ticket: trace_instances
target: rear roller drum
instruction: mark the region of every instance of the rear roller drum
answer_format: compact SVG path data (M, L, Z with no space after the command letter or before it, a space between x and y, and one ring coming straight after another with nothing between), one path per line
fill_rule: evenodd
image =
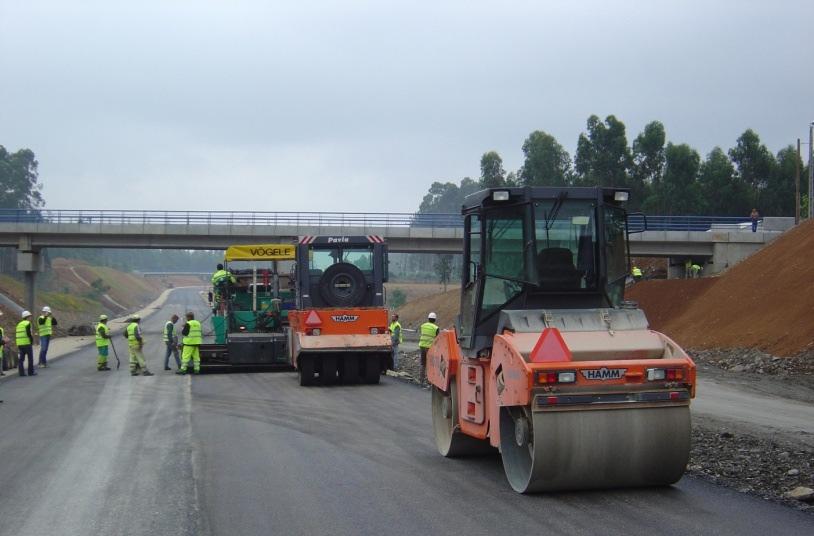
M520 493L561 490L666 485L674 483L681 478L689 458L690 442L690 418L689 407L675 407L602 410L585 410L532 413L528 407L500 408L500 431L501 453L505 473L512 488Z
M331 386L335 384L337 380L337 360L336 356L323 356L321 359L321 366L320 379L323 386Z
M314 384L314 360L312 356L301 356L298 362L299 382L301 386L310 386Z
M458 422L457 388L453 377L450 384L450 392L446 393L435 386L432 387L432 414L435 439L438 450L444 457L455 457L473 455L480 455L494 452L494 448L487 441L477 439L460 432Z

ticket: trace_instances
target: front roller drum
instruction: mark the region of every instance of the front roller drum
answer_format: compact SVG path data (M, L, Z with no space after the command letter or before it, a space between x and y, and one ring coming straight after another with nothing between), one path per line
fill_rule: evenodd
M493 453L495 449L485 440L478 440L459 431L458 418L457 388L454 377L450 384L450 391L446 393L437 387L432 386L432 414L434 434L437 447L440 453L446 457L455 457Z
M687 405L674 407L537 412L533 413L526 407L500 408L501 455L507 479L514 490L521 493L566 490L665 485L677 482L683 474L689 459L690 447L690 413Z

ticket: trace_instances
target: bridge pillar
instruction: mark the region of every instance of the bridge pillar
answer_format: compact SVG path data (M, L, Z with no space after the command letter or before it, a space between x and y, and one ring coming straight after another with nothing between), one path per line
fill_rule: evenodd
M32 246L31 236L21 236L19 242L17 256L17 270L24 273L25 285L25 307L34 314L36 293L36 273L43 271L44 267L43 257L40 255L40 251Z

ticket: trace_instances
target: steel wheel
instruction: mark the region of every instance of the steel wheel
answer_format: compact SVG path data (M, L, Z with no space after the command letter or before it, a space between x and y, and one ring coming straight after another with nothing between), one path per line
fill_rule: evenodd
M439 453L446 457L454 457L483 454L494 452L494 448L486 441L470 437L460 431L458 423L457 390L455 378L451 378L450 392L445 392L435 386L432 387L432 415L435 440Z

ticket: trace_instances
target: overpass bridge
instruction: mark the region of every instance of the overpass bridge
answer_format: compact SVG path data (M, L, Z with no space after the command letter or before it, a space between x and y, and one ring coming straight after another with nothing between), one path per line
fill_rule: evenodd
M388 241L390 251L398 253L460 253L463 235L463 221L459 214L279 212L156 211L119 210L6 210L0 210L0 246L18 248L18 269L26 274L28 304L33 307L34 272L42 270L41 249L51 247L166 249L224 249L232 244L289 241L303 235L380 235ZM752 253L793 225L793 218L764 218L757 233L752 233L747 218L692 216L631 216L630 226L636 233L631 234L630 248L632 256L665 257L682 261L688 257L704 261L708 268L704 273L717 273Z

